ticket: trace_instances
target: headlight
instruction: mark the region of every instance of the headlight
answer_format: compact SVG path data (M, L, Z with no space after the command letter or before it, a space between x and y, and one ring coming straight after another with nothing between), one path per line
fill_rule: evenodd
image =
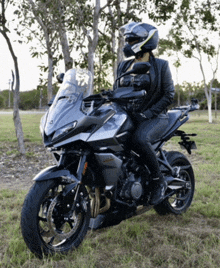
M77 123L77 121L75 121L61 128L56 131L53 137L53 140L61 135L68 133L70 131L76 127Z

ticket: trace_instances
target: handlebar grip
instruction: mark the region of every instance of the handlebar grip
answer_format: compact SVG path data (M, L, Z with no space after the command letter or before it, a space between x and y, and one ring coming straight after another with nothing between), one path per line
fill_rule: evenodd
M121 98L124 99L130 99L135 98L133 99L138 98L145 96L146 95L146 91L144 90L140 90L142 91L138 91L132 92L128 94L122 95Z

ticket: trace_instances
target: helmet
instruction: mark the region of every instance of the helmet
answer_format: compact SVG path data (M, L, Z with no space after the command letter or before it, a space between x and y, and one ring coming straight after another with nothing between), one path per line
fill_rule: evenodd
M141 53L142 54L151 51L157 47L159 39L158 32L157 28L151 25L145 23L139 22L130 22L120 28L120 32L125 36L125 42L126 42L125 46L123 50L125 57L136 56ZM131 42L136 41L134 44Z

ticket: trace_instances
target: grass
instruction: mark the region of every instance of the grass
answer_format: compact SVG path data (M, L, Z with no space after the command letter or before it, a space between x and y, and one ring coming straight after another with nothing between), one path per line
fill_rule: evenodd
M42 116L42 114L21 114L20 116L21 118L25 141L28 141L40 143L42 141L39 128L39 123ZM1 128L0 133L1 133L0 138L0 142L15 142L17 141L15 131L14 129L13 118L12 114L8 115L1 115L0 113L0 124Z
M193 151L191 156L188 156L193 165L196 179L196 189L193 202L189 210L184 214L177 217L173 215L159 216L152 210L146 213L122 222L116 226L96 231L89 231L82 245L76 250L64 256L59 255L39 260L28 250L22 238L20 230L20 213L26 192L20 188L15 191L8 189L0 189L0 267L44 268L53 267L83 267L88 268L115 267L119 268L142 267L156 267L171 268L182 267L186 268L197 267L201 268L210 267L220 267L220 208L219 204L220 184L220 167L219 163L220 157L220 119L215 120L213 125L208 123L206 114L202 112L192 114L190 121L181 128L188 133L197 133L198 137L193 137L197 144L198 150ZM22 115L22 119L25 138L34 144L41 141L38 125L41 115ZM1 128L0 133L1 147L4 141L14 143L16 137L10 133L13 129L12 119L5 115L0 117ZM179 150L177 143L180 140L175 138L166 145L166 149ZM13 149L9 149L8 156L17 152ZM28 157L32 157L33 153L29 152ZM181 150L186 155L186 151Z

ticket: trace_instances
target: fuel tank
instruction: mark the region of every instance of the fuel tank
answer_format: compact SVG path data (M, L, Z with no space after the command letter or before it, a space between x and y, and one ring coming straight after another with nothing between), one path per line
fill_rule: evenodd
M97 150L101 149L102 150L106 149L110 149L114 151L119 151L123 150L123 146L122 146L128 139L129 138L134 127L131 119L128 115L118 104L114 103L110 104L107 104L102 106L97 112L101 113L105 113L107 109L108 110L111 109L115 111L116 111L115 115L113 116L99 128L96 132L91 135L87 141L91 146Z

